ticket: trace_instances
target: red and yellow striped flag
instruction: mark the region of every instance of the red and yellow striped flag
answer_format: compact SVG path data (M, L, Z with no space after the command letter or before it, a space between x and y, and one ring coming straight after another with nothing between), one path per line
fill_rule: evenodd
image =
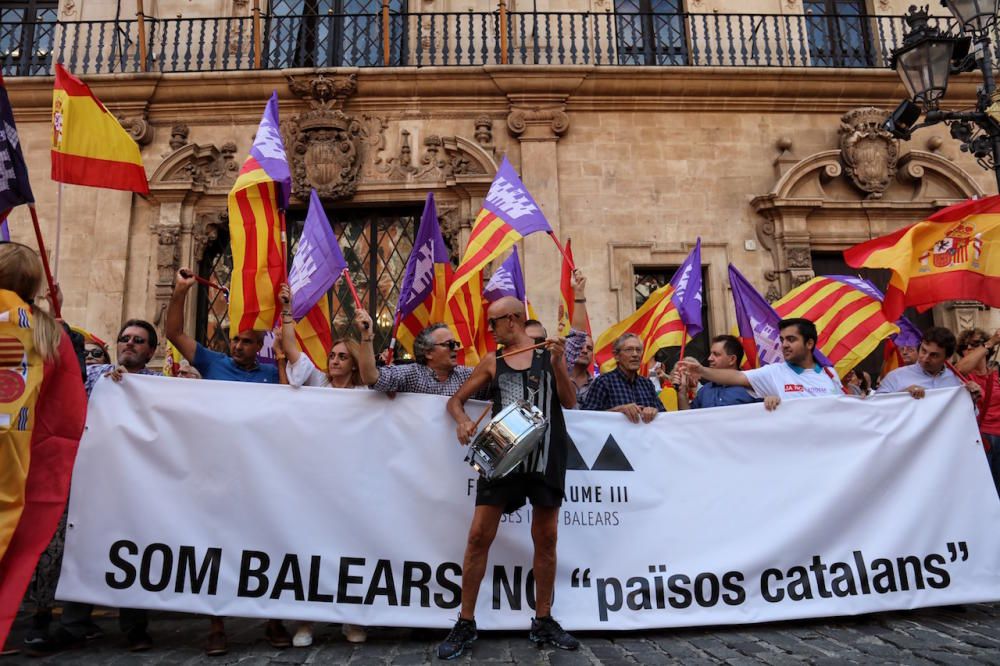
M232 282L230 289L229 312L230 335L250 330L267 331L272 329L277 319L277 293L286 278L286 262L284 245L285 229L284 211L288 203L291 178L279 129L277 93L268 102L251 150L228 197L230 240L233 258Z
M297 341L300 347L307 355L316 367L325 373L328 369L329 355L332 345L332 327L328 300L324 294L308 312L306 316L297 322L295 329Z
M566 239L565 246L566 255L562 259L562 265L560 279L560 291L561 301L559 309L558 335L564 337L568 335L572 327L572 321L574 310L574 294L572 286L572 267L570 263L573 259L571 243L571 239Z
M149 194L149 188L138 145L118 121L96 97L85 83L71 74L60 64L56 64L52 114L51 178L57 182L128 191Z
M672 299L674 288L669 282L652 293L638 310L624 320L604 331L595 342L595 359L603 374L617 367L613 352L613 344L624 333L634 333L642 340L644 347L641 372L645 374L656 351L662 348L681 345L685 328L678 309Z
M886 318L882 309L882 295L871 283L858 277L844 276L823 276L814 278L790 292L781 299L773 303L774 310L783 318L803 317L814 322L818 332L817 348L833 363L838 375L842 376L875 350L881 341L900 329Z
M518 241L532 233L542 231L551 233L551 228L538 206L519 178L505 156L484 201L482 209L474 222L463 258L456 270L448 292L449 300L469 281L474 279L494 259L501 255Z
M445 320L455 337L462 345L462 349L458 351L458 363L462 365L475 366L489 351L497 349L492 336L486 329L485 314L486 303L483 297L483 279L480 271L462 285L454 295L448 298L445 313Z

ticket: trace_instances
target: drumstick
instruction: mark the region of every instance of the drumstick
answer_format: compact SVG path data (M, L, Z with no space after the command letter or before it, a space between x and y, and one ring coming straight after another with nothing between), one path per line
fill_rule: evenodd
M185 270L180 271L183 278L194 278L196 282L216 289L220 291L228 292L229 289L202 277Z
M493 405L491 404L486 406L486 407L477 419L474 424L475 429L478 430L479 425L481 422L492 409Z
M498 356L505 356L509 354L514 354L519 353L525 351L533 350L544 346L549 343L546 341L532 345L507 351L506 349Z

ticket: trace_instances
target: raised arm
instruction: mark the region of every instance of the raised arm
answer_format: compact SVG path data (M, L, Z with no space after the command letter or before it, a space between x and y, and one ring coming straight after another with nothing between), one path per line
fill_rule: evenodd
M955 367L961 374L967 374L976 368L984 357L989 356L1000 342L1000 328L982 345L973 348L964 356L956 361Z
M184 332L184 310L187 293L195 283L194 273L189 269L181 268L177 273L175 279L175 286L168 305L165 323L165 335L170 342L181 354L189 362L193 364L197 348L197 343L192 337Z
M379 376L373 345L374 333L372 320L368 312L362 309L355 309L354 324L360 335L360 357L358 361L359 374L364 385L372 385L378 380Z
M293 365L297 363L302 354L297 342L295 335L295 325L292 313L291 304L291 293L288 284L282 284L279 293L279 300L281 304L281 324L280 339L281 347L287 359L288 363Z
M576 404L576 391L575 386L570 379L564 358L565 340L557 337L548 338L546 346L551 356L551 363L554 375L558 397L563 408L572 409Z
M579 269L574 269L571 280L571 286L573 290L574 298L574 306L573 315L571 319L571 328L582 331L587 331L589 318L586 303L585 289L587 279Z
M686 373L692 382L700 380L709 381L723 385L740 386L748 389L752 388L750 381L742 371L730 369L715 369L706 367L694 361L680 360L677 365L681 368L682 373Z
M496 358L495 353L489 353L476 367L471 375L448 401L447 406L447 411L457 423L457 437L462 445L468 444L475 432L476 424L465 412L464 405L472 396L489 385L495 375L496 367Z

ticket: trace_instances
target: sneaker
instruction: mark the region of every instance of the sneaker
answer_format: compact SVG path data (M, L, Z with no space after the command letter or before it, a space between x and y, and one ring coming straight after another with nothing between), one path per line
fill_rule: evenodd
M353 643L364 643L367 639L367 632L366 628L358 625L348 624L342 624L342 632L348 642Z
M84 637L87 642L103 638L104 636L104 631L95 623L91 621L84 627Z
M30 643L25 642L25 651L29 656L40 657L57 653L69 649L76 649L84 646L85 642L84 638L78 638L72 634L62 626L55 626L50 633L41 640Z
M459 618L447 637L438 647L438 658L448 660L454 659L462 655L465 649L470 647L477 637L476 624L474 620L468 620Z
M212 631L209 635L205 647L205 652L206 656L220 656L225 655L228 651L228 642L226 633L222 631Z
M33 615L31 628L27 631L23 640L24 647L28 648L44 644L49 638L49 627L52 621L52 617L50 612L43 612Z
M556 620L551 615L541 618L533 618L529 635L529 639L539 647L549 644L564 650L576 650L580 647L580 642L563 629Z
M301 623L293 637L292 642L293 647L308 647L312 645L313 641L313 623Z
M145 628L133 628L128 633L126 637L128 652L141 652L149 650L153 647L153 642L151 637L148 633Z

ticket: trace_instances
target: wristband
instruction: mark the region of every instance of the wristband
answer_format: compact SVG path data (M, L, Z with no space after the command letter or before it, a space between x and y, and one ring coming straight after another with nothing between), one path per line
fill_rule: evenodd
M586 303L587 299L585 298L575 298L574 301L576 303Z

